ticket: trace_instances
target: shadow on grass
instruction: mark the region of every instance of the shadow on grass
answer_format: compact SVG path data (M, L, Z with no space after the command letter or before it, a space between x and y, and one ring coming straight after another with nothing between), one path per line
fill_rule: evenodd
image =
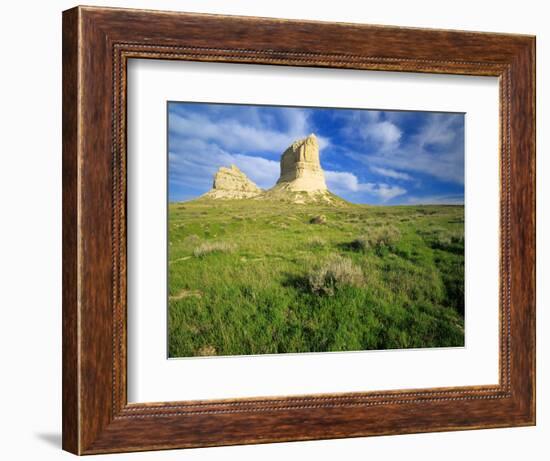
M338 243L337 242L336 246L339 250L343 251L352 252L364 252L364 248L361 245L357 240L354 240L350 241Z
M287 272L283 274L282 282L282 286L287 287L293 288L299 291L306 293L310 293L308 278L305 276Z

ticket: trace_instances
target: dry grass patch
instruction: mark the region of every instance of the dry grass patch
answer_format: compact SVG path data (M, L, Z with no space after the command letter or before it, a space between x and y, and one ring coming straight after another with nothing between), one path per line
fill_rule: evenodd
M210 254L217 253L231 253L236 249L236 245L232 243L216 241L211 242L207 242L203 243L195 248L193 253L195 257L203 257Z
M196 355L201 356L215 356L217 352L216 348L210 345L205 345L198 350Z
M307 242L309 247L316 249L324 248L327 244L326 240L319 236L313 236Z
M169 297L170 300L178 300L190 297L202 298L202 292L198 290L185 290L185 289L174 295Z
M199 236L195 234L191 234L186 237L185 238L183 242L185 245L192 246L199 244L199 243L201 240Z

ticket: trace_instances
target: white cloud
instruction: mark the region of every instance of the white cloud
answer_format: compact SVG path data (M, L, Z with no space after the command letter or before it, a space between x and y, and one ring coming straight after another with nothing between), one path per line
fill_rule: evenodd
M279 151L289 144L292 140L288 134L279 132L242 123L236 120L227 119L214 122L210 118L197 114L191 113L184 116L176 114L171 114L170 119L170 130L177 133L182 138L193 138L213 142L226 149L248 152L249 151L256 151L275 152Z
M402 136L402 132L398 125L382 117L383 112L379 111L353 111L349 113L340 115L347 123L343 130L343 134L351 139L356 139L373 144L376 148L377 152L383 153L391 151L398 148L400 140Z
M311 133L311 129L306 112L298 109L286 109L281 111L286 127L284 131L271 128L269 121L263 120L251 110L247 111L249 117L228 117L217 120L200 114L190 112L184 114L170 113L169 122L169 128L171 132L177 134L179 138L187 139L192 138L214 143L223 148L235 152L263 152L267 154L280 154L297 139L305 137ZM318 135L319 145L321 150L327 147L330 143L329 139Z
M387 152L397 148L402 135L401 130L396 125L389 121L378 121L364 125L361 130L362 137L366 140L371 140L378 144L379 150L382 152Z
M326 138L322 136L316 134L317 139L318 141L320 154L322 154L323 150L329 146L330 146L330 142L329 138Z
M401 187L382 183L361 183L353 173L347 172L325 171L325 176L329 189L330 189L338 193L367 193L377 197L386 202L398 196L406 194L407 190Z
M260 157L241 154L232 154L220 148L214 144L195 139L179 140L175 149L171 147L169 154L170 173L170 182L200 190L205 192L211 188L214 174L221 166L229 166L233 163L238 167L253 181L261 188L268 188L273 186L279 177L280 169L279 162Z
M293 134L302 133L306 133L309 128L309 124L308 117L307 113L303 111L296 108L286 108L280 110L286 122L287 128L287 132Z
M444 181L460 184L464 184L464 152L462 119L458 117L450 117L446 114L433 114L425 125L420 128L419 132L405 142L400 142L398 146L390 150L379 149L372 153L362 153L350 151L345 152L347 156L371 168L412 171L423 173Z
M428 122L422 129L415 139L418 145L423 148L432 145L441 145L450 144L455 138L456 134L456 130L454 126L455 122L453 118L439 114L435 114L428 118Z
M370 192L376 195L382 199L382 201L387 201L399 196L407 193L407 190L401 187L397 186L392 186L382 183L378 184L374 184Z
M392 169L380 167L372 166L371 165L370 170L379 175L388 177L393 179L397 179L409 181L413 179L409 174L397 171Z
M339 191L358 192L360 188L358 178L354 174L347 172L325 171L324 173L328 188L335 191Z
M339 118L347 122L342 132L354 146L348 149L346 155L362 163L370 168L379 168L378 173L393 179L407 179L390 174L384 174L382 170L394 170L399 175L408 172L421 172L443 181L464 184L464 151L463 118L459 114L433 113L426 117L423 125L418 128L418 133L405 138L400 125L415 116L412 112L354 111Z
M420 205L435 205L439 204L458 205L464 205L464 197L461 195L435 195L433 196L422 196L424 197L411 196L407 198L407 203L413 205L411 204Z
M279 178L280 172L280 164L278 161L270 160L260 157L256 157L239 154L234 156L233 163L237 166L252 180L260 187L265 189L273 186Z

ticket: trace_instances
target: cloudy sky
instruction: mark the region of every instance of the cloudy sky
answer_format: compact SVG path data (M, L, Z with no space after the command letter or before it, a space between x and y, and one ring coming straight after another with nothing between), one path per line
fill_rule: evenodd
M280 156L292 142L314 132L320 141L320 159L329 190L352 202L375 204L464 203L464 114L420 112L236 105L169 102L168 109L169 201L190 200L211 189L213 176L219 167L235 164L261 188L270 188L276 183L280 172Z

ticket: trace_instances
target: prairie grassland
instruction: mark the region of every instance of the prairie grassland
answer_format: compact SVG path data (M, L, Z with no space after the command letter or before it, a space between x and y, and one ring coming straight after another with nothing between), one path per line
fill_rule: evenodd
M460 206L373 206L346 204L335 206L311 204L301 205L274 201L246 200L221 201L201 200L169 204L169 356L173 357L338 351L455 346L464 346L464 208Z

